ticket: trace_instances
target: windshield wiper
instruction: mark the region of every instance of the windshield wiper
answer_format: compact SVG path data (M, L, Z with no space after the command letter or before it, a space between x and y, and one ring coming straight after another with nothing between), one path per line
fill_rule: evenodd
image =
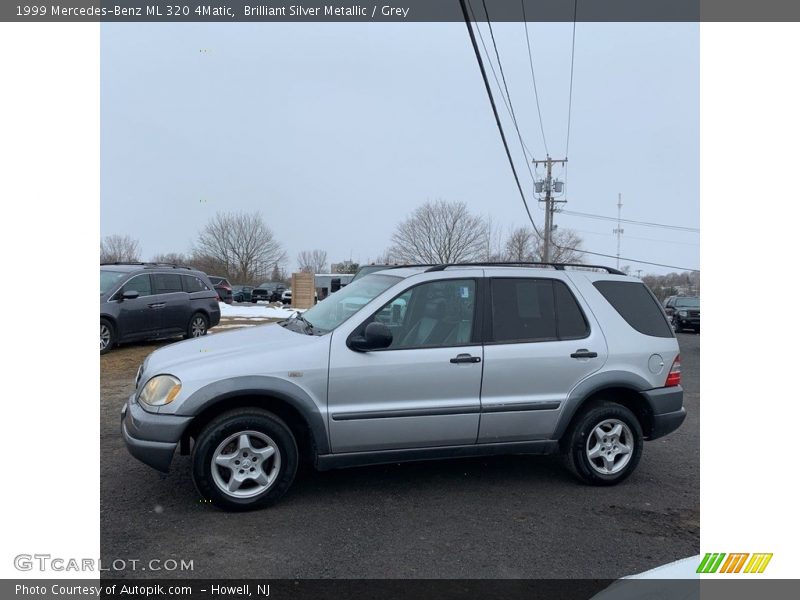
M304 318L305 317L299 312L295 314L294 319L300 321L305 325L306 331L309 335L314 335L314 325Z

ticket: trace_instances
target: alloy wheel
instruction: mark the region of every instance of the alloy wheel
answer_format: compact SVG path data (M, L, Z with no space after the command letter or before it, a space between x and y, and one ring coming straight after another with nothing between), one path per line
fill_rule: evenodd
M618 473L624 469L630 461L634 446L634 438L630 428L622 421L618 419L606 419L594 427L586 442L586 454L590 464L594 470L603 475L610 475Z
M109 326L104 323L100 323L100 349L101 351L107 348L111 341L111 331Z
M260 495L270 488L276 480L281 466L281 453L276 443L267 435L258 431L248 430L231 435L221 442L213 454L211 469L214 483L225 494L238 498L249 498Z
M191 331L192 337L200 337L206 334L206 322L203 317L198 315L193 320L191 326Z

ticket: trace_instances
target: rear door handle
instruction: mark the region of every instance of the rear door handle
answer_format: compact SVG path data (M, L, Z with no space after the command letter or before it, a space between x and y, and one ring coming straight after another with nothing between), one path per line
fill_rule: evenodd
M477 363L481 362L481 357L473 356L469 354L459 354L455 357L450 359L450 363L456 364L467 363Z
M580 349L570 355L571 358L579 359L584 358L595 358L599 355L595 352L592 352L586 349Z

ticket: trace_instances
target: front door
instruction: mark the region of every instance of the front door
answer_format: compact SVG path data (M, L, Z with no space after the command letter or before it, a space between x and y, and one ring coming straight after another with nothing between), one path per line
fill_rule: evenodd
M479 443L487 443L547 439L554 431L562 407L573 387L604 364L608 353L605 339L590 311L584 311L566 281L558 278L538 278L512 273L508 276L490 279L491 317L484 352L485 363L481 401L482 409Z
M348 331L340 329L334 332L331 349L328 404L332 451L348 452L474 444L478 433L483 349L479 341L476 303L477 279L443 279L420 284L400 294L367 319L352 333L358 335L369 322L376 320L384 323L393 331L392 343L388 348L366 352L354 351L347 346Z

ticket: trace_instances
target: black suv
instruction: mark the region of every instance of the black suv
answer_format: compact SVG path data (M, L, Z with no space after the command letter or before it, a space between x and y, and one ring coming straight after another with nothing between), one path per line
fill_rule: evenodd
M680 296L672 296L667 299L665 303L665 311L670 319L673 328L676 332L680 332L686 329L692 329L699 333L700 329L700 301L699 297Z
M209 328L218 324L220 320L220 310L216 291L206 275L199 271L187 267L150 263L115 263L100 265L100 354L110 351L118 343L183 335L187 338L205 335Z
M255 303L260 301L275 302L280 301L282 293L287 289L284 284L280 282L266 282L253 289L251 296L251 301Z

